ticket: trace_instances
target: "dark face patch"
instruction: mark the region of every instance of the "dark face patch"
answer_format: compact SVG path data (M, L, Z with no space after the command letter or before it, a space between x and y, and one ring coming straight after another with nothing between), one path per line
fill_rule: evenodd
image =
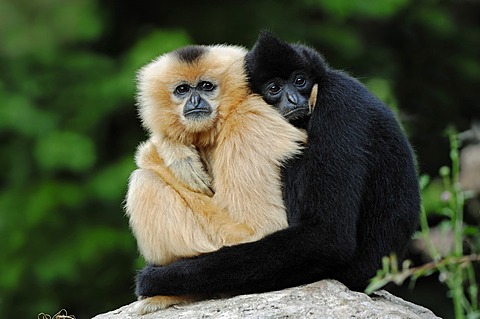
M188 63L192 63L199 59L202 56L208 51L205 47L196 45L191 45L176 50L174 52L177 57L180 61Z

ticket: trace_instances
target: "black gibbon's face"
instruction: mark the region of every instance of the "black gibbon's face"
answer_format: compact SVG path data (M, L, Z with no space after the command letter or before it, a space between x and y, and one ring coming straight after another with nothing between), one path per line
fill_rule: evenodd
M212 116L216 108L216 104L215 100L218 96L218 86L211 81L201 80L194 84L185 83L185 82L178 84L173 91L173 99L177 105L182 107L181 111L184 118L188 121L200 121L208 119Z
M267 103L273 105L287 120L295 120L306 116L310 114L311 109L309 105L309 99L314 83L305 73L293 73L289 79L275 78L267 82L262 89L262 96Z

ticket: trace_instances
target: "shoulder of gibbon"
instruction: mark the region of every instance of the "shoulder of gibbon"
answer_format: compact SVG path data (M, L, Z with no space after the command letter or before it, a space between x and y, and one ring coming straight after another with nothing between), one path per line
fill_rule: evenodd
M256 95L251 95L235 107L233 111L228 114L218 135L217 142L221 148L226 145L233 148L249 149L253 153L252 156L257 156L264 155L273 159L271 160L282 160L290 156L300 153L303 148L303 144L307 142L307 136L306 132L295 127L286 120L272 107L264 102L262 98Z

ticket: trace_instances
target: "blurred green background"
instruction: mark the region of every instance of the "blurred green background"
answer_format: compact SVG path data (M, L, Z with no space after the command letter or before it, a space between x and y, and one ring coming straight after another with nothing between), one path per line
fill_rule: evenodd
M135 272L142 265L122 207L128 176L134 168L133 155L137 144L146 137L135 112L135 73L138 68L159 54L187 44L231 43L251 47L261 29L269 28L285 40L306 43L321 51L332 66L346 70L357 77L397 111L418 155L421 172L436 177L440 166L449 164L449 145L443 130L452 123L459 131L469 129L472 119L480 117L480 2L472 0L365 0L231 1L37 0L0 0L0 181L0 318L36 318L39 312L53 314L63 308L80 319L111 310L134 300L133 283ZM452 315L445 291L440 291L440 297L423 296L419 299L438 314L447 318ZM416 289L404 296L415 300Z

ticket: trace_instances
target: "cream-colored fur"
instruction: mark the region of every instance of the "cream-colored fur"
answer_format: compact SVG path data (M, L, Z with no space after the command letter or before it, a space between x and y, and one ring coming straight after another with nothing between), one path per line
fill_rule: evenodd
M178 259L216 250L223 246L257 240L275 231L287 227L287 220L281 192L280 175L281 162L301 151L301 142L306 142L306 135L283 119L281 115L257 96L250 93L243 67L246 50L236 46L211 46L206 48L207 52L194 62L187 63L178 59L176 55L171 53L161 56L141 70L138 78L139 100L139 112L143 123L150 133L150 138L138 148L136 158L137 169L131 174L126 201L126 211L141 253L149 263L164 265ZM218 84L218 92L209 101L214 110L210 117L201 121L188 120L182 114L183 105L172 93L176 85L183 82L195 84L200 80L208 80ZM189 301L192 297L157 296L139 301L137 310L142 313L154 311L175 304Z

